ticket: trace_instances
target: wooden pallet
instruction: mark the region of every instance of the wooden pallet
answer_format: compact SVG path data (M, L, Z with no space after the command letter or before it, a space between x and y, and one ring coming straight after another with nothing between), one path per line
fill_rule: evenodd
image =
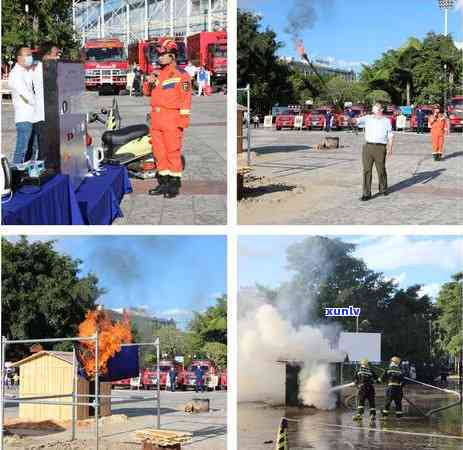
M143 441L148 440L153 443L159 446L173 446L179 444L187 443L191 441L192 437L192 433L175 431L169 430L146 429L134 431L136 438Z

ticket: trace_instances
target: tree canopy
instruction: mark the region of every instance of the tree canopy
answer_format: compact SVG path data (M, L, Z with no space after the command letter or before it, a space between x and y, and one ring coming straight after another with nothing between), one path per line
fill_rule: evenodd
M72 0L38 0L27 2L29 10L26 14L24 1L2 0L2 52L4 61L13 59L15 50L18 45L27 45L35 47L46 41L50 41L62 48L67 56L77 57L78 53L79 43L72 26Z
M421 286L417 285L402 289L392 280L388 279L381 273L369 269L364 261L354 255L355 245L338 240L319 236L307 238L287 248L287 268L293 272L291 279L274 290L257 286L270 302L278 306L286 316L290 318L295 326L311 323L336 323L345 331L356 331L356 318L325 318L325 308L354 306L362 308L359 320L359 332L382 332L382 358L386 359L395 354L417 361L426 361L435 355L430 353L436 331L430 333L430 324L437 319L437 312L428 296L420 294Z
M440 313L437 321L439 328L439 333L438 344L442 350L451 355L458 356L463 350L463 331L462 327L463 311L463 291L462 287L463 281L463 272L459 272L452 277L452 281L444 284L441 288L437 298L437 305Z
M78 335L78 325L84 320L86 311L96 308L96 301L105 291L98 286L98 278L92 274L83 276L80 269L81 261L70 257L55 250L53 241L30 242L23 236L16 243L2 238L2 334L10 339L21 339L71 337ZM20 357L29 352L24 348L11 348Z

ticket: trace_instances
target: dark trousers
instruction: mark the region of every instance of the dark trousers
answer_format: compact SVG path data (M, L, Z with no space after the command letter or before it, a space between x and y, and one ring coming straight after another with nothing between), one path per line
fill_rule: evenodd
M417 133L424 133L424 121L418 121L417 126Z
M176 385L175 379L170 378L170 387L172 392L175 392L175 383Z
M360 386L358 393L358 413L363 415L364 411L366 402L367 400L369 405L370 411L370 415L374 416L376 415L375 402L375 391L373 386L369 384L365 384Z
M401 416L402 414L402 402L403 394L402 387L398 386L388 386L386 390L386 401L384 409L388 414L391 404L394 400L396 412L396 415Z
M44 154L47 144L46 140L47 138L45 131L46 127L46 121L41 121L33 124L33 128L30 149L30 158L36 160L40 160L44 159Z
M203 380L196 380L195 387L196 392L200 392L198 391L204 392L204 384Z
M379 181L379 192L382 193L387 190L386 156L386 144L374 144L366 143L363 147L363 195L367 197L371 196L372 170L374 164L375 164Z

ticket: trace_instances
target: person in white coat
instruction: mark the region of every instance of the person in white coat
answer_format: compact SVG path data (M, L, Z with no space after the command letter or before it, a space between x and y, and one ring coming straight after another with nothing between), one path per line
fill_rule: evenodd
M13 164L20 164L24 162L31 138L32 134L33 124L35 120L35 98L30 71L33 61L32 53L30 47L22 46L16 50L16 63L10 73L8 80L8 84L11 91L16 128L16 146L13 157Z

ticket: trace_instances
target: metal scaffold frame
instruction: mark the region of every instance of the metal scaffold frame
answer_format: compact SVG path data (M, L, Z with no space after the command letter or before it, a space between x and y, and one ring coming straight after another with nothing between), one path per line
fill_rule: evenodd
M142 39L165 35L176 36L185 36L202 31L213 31L227 28L227 0L73 0L72 8L73 29L81 36L83 42L90 38L99 38L112 37L121 39L127 45L131 42Z
M0 375L1 379L0 386L0 450L4 449L4 412L5 404L11 403L18 404L23 403L49 405L72 406L72 434L71 441L76 440L76 430L77 406L88 406L94 408L95 422L95 428L96 450L100 450L99 415L99 409L101 405L100 398L109 398L112 405L152 401L156 401L155 428L160 429L161 425L160 416L161 412L160 399L160 341L159 337L152 342L122 344L121 347L136 346L154 346L156 350L156 354L157 362L156 366L157 380L157 388L154 392L154 396L149 398L134 396L126 396L99 394L99 354L100 350L99 345L99 336L98 331L94 336L88 337L60 338L16 340L9 340L4 337L0 337L0 347L1 351L0 358ZM71 393L54 395L25 397L13 396L5 397L5 390L4 381L5 375L5 350L7 345L22 344L29 344L67 342L74 342L91 341L95 342L95 390L94 394L77 394L78 369L78 365L75 348L73 350L73 380L72 384L73 388ZM71 401L52 401L57 398L71 398ZM93 398L93 401L80 401L78 397ZM111 399L122 399L115 402Z

